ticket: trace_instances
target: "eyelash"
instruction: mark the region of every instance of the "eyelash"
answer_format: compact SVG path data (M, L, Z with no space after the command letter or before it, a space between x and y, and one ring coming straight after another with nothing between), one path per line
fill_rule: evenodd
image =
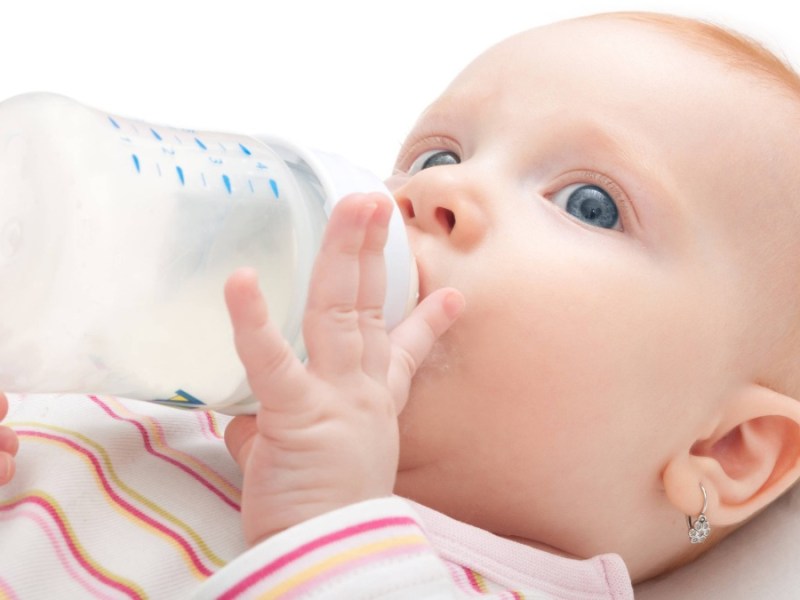
M578 170L566 173L558 177L555 181L543 195L549 202L557 192L571 185L580 184L589 184L598 186L607 192L617 204L622 228L621 233L629 231L632 223L636 221L635 210L627 195L617 183L607 176L595 171L583 170ZM441 135L422 136L408 146L402 153L399 161L400 169L404 174L410 174L412 168L422 163L431 153L440 152L452 152L463 159L463 152L458 143L450 137Z
M406 149L402 151L398 161L399 169L404 173L408 174L424 155L436 152L452 152L461 158L463 155L461 148L453 139L442 135L429 135L421 138L409 145Z
M615 181L604 175L595 171L581 170L567 173L558 177L543 196L549 201L560 191L572 185L581 184L594 185L601 188L611 196L617 206L623 233L629 230L631 225L635 218L635 211L627 195Z

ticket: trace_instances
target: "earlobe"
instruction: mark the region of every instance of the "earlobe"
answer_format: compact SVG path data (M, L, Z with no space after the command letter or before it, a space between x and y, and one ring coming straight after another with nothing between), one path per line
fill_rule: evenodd
M663 473L663 481L668 498L675 507L687 515L697 514L701 508L703 499L698 485L703 485L708 495L708 516L712 524L725 526L743 522L776 499L800 477L800 401L758 384L748 384L724 405L710 435L704 439L697 440L692 446L670 460Z

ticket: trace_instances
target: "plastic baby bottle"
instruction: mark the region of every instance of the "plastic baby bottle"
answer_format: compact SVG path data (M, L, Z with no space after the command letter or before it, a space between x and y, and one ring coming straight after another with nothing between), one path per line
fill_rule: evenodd
M171 128L112 115L54 94L26 94L0 103L0 390L11 392L72 392L110 394L190 408L213 409L232 414L253 412L256 407L234 348L223 293L224 282L237 266L250 265L258 270L271 315L301 357L304 352L301 323L312 263L332 204L351 191L387 191L374 176L333 155L311 151L277 139ZM388 327L398 323L416 300L416 274L401 218L395 210L385 253L389 280L384 310Z

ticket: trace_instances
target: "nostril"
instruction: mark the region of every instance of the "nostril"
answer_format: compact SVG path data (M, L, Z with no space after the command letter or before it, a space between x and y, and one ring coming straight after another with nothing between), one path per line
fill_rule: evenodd
M407 220L413 219L415 216L415 212L412 204L409 200L405 199L398 199L396 202L402 216Z
M435 212L436 219L448 234L451 233L456 223L455 214L450 210L442 207L438 207Z

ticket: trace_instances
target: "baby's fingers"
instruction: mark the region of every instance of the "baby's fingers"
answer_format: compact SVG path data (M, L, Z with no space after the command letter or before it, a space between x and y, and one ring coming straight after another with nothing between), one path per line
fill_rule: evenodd
M9 482L13 478L15 471L14 453L0 451L0 485L3 485ZM0 427L0 434L4 433Z
M304 326L304 336L310 364L315 372L324 376L335 376L361 369L365 342L362 332L362 312L381 314L385 276L375 272L375 261L369 261L368 276L362 276L365 254L375 254L382 261L382 241L371 234L369 226L382 199L363 195L352 195L341 200L334 210L327 225L310 283ZM378 248L364 248L371 244Z
M394 351L389 376L390 386L398 403L398 414L402 409L405 403L410 382L419 366L427 356L440 336L456 321L463 311L465 304L464 296L457 290L450 288L442 288L431 294L422 301L406 319L390 333Z
M258 287L257 274L251 269L238 269L228 280L225 287L225 296L234 332L234 340L237 352L246 372L251 389L263 406L271 399L280 399L284 401L303 391L305 370L289 345L284 339L276 326L269 320L266 303Z
M12 429L0 425L0 485L7 483L13 476L15 468L14 459L18 449L18 438L16 434ZM4 394L0 393L0 420L6 416L8 408L7 400Z

